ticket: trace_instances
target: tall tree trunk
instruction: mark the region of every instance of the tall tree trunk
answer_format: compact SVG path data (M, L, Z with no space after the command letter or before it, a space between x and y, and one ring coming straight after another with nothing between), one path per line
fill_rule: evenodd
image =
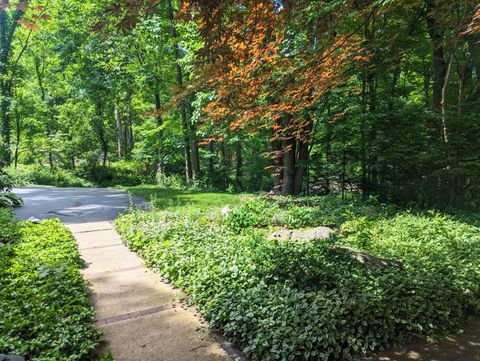
M432 13L435 7L435 0L426 0L427 8L427 13L426 20L428 32L432 42L433 68L434 68L433 91L433 109L436 111L441 112L442 90L447 70L447 65L445 60L444 41L444 36L443 31Z
M19 150L21 138L21 119L19 114L16 114L16 140L14 157L14 161L15 169L17 169L19 157Z
M181 114L182 124L182 128L184 135L184 147L185 169L186 181L190 184L192 177L192 165L190 145L190 128L188 124L189 120L188 119L186 106L184 98L179 105L179 110ZM177 85L182 88L183 84L183 72L180 63L180 51L178 41L178 37L174 16L174 11L171 0L166 0L167 6L168 15L171 25L171 35L175 42L176 42L174 52L176 64L176 71Z
M158 149L158 154L157 173L160 177L165 176L165 165L164 161L163 140L163 129L161 128L163 125L163 118L161 114L161 103L160 92L156 91L154 96L155 106L156 116L155 114L157 125L160 128L158 132L158 140L159 144Z
M303 129L301 136L301 138L298 142L298 153L297 158L295 162L295 171L293 191L293 195L299 195L302 191L304 178L308 168L308 162L310 150L309 143L310 136L313 128L313 121L308 115L306 119L306 124Z
M241 187L241 179L243 175L243 159L242 148L242 144L240 140L237 140L235 144L236 150L236 179L237 187Z
M117 150L119 159L120 158L124 157L126 154L126 146L124 126L123 126L121 110L120 109L120 105L118 104L118 100L116 100L115 103L114 109L116 125L117 145Z
M199 179L201 175L199 150L198 141L196 133L196 127L194 123L190 120L189 125L189 132L191 136L191 148L192 170L192 178L194 182ZM192 107L190 102L187 102L188 115L189 119L192 119L193 111Z
M288 195L292 195L294 194L296 158L296 140L292 138L282 141L283 157L283 173L282 194Z
M10 16L8 14L9 1L2 1L3 5L7 5L0 8L0 85L1 105L0 109L1 125L1 143L3 150L3 159L6 164L10 164L12 159L11 150L11 128L10 107L12 102L11 97L12 79L8 80L7 75L12 45L13 38L20 20L24 14L27 4L27 0L22 0L17 4L23 6L17 6ZM23 55L23 50L19 56Z
M303 186L303 182L308 166L307 164L309 156L309 147L308 142L300 141L298 147L298 157L295 163L295 171L293 191L293 195L298 195L301 193Z
M212 142L211 141L208 145L209 154L208 161L208 177L211 181L213 179L214 173L214 158L215 154L214 143Z
M125 119L124 126L125 151L125 155L129 157L134 147L133 126L132 97L131 90L126 95L125 100L127 108L127 115Z
M442 124L442 128L443 140L446 145L449 141L449 133L448 129L447 120L446 94L447 88L451 73L452 66L454 58L453 52L449 60L447 69L442 87L441 98L441 104Z

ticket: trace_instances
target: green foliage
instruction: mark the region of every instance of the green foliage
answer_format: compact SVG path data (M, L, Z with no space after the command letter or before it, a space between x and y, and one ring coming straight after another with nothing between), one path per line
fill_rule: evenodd
M7 174L1 165L0 166L0 193L5 192L7 192L11 190L13 186L13 183L11 178L8 173Z
M41 185L46 185L64 187L91 187L95 186L93 183L77 176L72 171L57 168L52 171L49 169L44 167L32 165L28 166L23 165L16 168L8 168L7 171L14 184L18 186Z
M480 311L480 228L456 221L447 216L438 213L428 216L420 216L407 213L399 215L393 218L373 222L361 219L348 222L341 228L346 234L346 243L360 249L384 258L400 260L404 268L409 271L419 270L436 279L435 284L439 287L450 287L452 294L448 296L462 302L458 305L465 308L469 307L476 311ZM448 317L447 313L442 317Z
M82 264L75 242L70 232L56 220L47 220L37 224L26 222L20 224L19 239L0 249L0 350L5 353L24 355L29 360L90 360L97 343L99 335L92 325L93 311L87 293L88 286L80 272Z
M116 227L131 248L141 254L148 264L159 269L161 274L186 290L212 327L221 329L224 334L239 345L252 360L351 360L354 356L383 348L394 342L401 342L415 336L434 336L456 329L470 312L479 310L480 233L478 228L450 220L442 216L427 216L399 215L390 220L377 216L375 220L330 214L335 223L351 219L342 229L348 235L338 240L304 243L268 241L263 231L254 231L250 227L275 223L269 208L297 214L299 208L338 202L329 198L323 200L315 198L302 200L279 199L273 202L264 198L240 206L224 227L217 218L207 215L160 211L145 212L139 211L120 217L116 222ZM339 248L339 244L370 251L376 256L396 259L402 262L401 266L382 267L358 262L351 254ZM379 209L367 204L359 213L375 215ZM318 224L319 217L308 225Z
M0 207L2 207L2 203L4 206L15 207L19 207L23 206L23 199L19 196L14 193L10 192L6 192L4 193L0 193Z
M364 202L343 200L342 198L337 196L313 197L304 197L298 198L290 197L268 196L253 199L236 208L226 219L226 223L234 230L239 230L254 227L278 226L290 228L301 228L321 226L338 226L349 219L364 215L368 215L372 217L380 217L395 213L395 207L390 205L388 206L372 201L368 203Z
M193 208L207 210L211 208L219 208L228 204L233 206L239 203L243 197L249 197L241 195L218 192L201 191L186 189L181 189L165 188L161 186L147 185L143 185L141 186L124 188L133 194L149 201L154 207L162 209L169 208Z
M0 205L0 243L8 243L13 241L16 239L18 232L18 225L16 221L15 213L13 211L10 207L6 208L2 208ZM1 203L1 197L0 200Z

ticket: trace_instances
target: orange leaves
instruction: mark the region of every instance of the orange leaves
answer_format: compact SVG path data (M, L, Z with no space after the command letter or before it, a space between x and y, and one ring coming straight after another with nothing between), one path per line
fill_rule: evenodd
M199 15L200 31L205 35L207 54L204 59L202 75L208 77L206 82L216 93L216 98L204 109L204 119L219 125L222 130L256 132L267 127L271 130L272 138L279 141L292 139L309 140L312 130L313 114L320 105L326 94L345 82L348 77L347 70L352 62L363 63L370 57L362 48L362 39L354 33L344 34L341 26L334 28L342 22L342 11L352 11L347 3L324 18L317 18L319 23L309 30L291 27L291 22L307 27L312 26L311 22L304 21L303 15L308 2L300 1L289 2L288 11L276 8L273 2L268 0L224 1L217 3L205 0L187 1L195 4ZM309 41L296 43L294 31L306 37L316 37L314 49L309 45ZM308 31L318 31L318 35L310 35ZM290 121L285 123L287 117Z
M22 18L23 19L19 19L18 22L20 24L25 28L29 30L35 31L39 29L39 27L36 23Z
M475 10L474 14L473 15L472 20L468 27L467 31L464 33L468 35L480 34L480 4Z
M23 1L16 5L19 11L21 11L23 16L17 22L26 29L31 31L35 31L39 29L41 22L45 22L50 20L51 16L46 13L46 8L42 6L38 6L29 8L27 8L28 3L27 1Z
M17 9L21 11L21 12L25 12L25 11L27 7L27 3L25 2L19 2L21 3L17 4Z

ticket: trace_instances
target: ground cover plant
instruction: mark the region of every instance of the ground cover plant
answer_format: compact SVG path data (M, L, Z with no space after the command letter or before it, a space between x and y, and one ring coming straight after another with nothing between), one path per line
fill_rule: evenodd
M18 224L16 220L15 214L11 208L0 208L0 242L4 244L8 243L16 239L18 232Z
M345 217L337 211L338 201L328 197L322 200L299 200L285 203L285 199L277 198L266 207L265 198L241 205L225 218L216 211L137 211L119 218L115 226L130 247L142 255L150 266L158 268L163 275L185 290L210 323L239 345L252 360L346 360L415 337L437 336L457 330L467 315L479 311L480 286L480 233L478 228L439 214L421 215L394 212L383 206L365 205L366 211L357 216ZM260 222L235 222L232 228L232 219L252 208L253 218L272 207L292 208L313 207L312 201L325 206L324 215L301 225L342 224L338 235L328 240L313 242L268 241L267 234L280 223L268 216ZM381 266L361 263L343 247L366 251L376 256L399 261L401 265Z
M20 223L17 237L0 249L0 349L2 353L23 355L28 360L92 360L93 351L97 344L99 334L92 325L93 311L87 292L87 285L80 272L82 264L75 242L70 232L58 220L46 220L38 224L27 222Z
M353 199L343 199L335 195L330 196L294 197L284 197L265 195L244 202L231 212L225 222L232 228L238 230L250 227L256 227L277 226L289 228L302 228L320 226L328 226L337 227L348 219L352 219L362 215L374 218L382 217L392 214L396 211L396 207L391 205L385 205L372 200L368 202L363 202Z

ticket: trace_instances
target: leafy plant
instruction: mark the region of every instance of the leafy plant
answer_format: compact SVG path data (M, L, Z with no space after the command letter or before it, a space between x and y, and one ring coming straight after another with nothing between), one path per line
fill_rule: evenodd
M90 360L98 341L99 334L92 325L93 311L87 292L88 287L80 272L82 264L75 242L70 232L57 220L46 220L38 224L27 222L20 224L19 239L0 249L0 350L5 353L19 354L30 360L60 360L71 361Z
M480 288L480 229L437 215L397 215L391 220L384 216L391 209L365 204L359 206L363 215L377 212L377 217L355 219L352 213L342 216L351 220L342 229L345 235L341 239L307 243L269 241L261 230L255 231L252 227L273 224L269 208L291 215L303 208L316 209L315 205L336 201L315 199L306 200L268 203L264 198L240 206L225 220L179 212L139 211L120 217L115 226L130 247L142 255L148 264L159 269L161 274L189 293L192 300L214 328L218 328L233 341L237 343L252 360L350 360L357 355L365 354L414 337L436 336L456 329L472 311L479 311ZM382 266L360 262L340 245L367 251L378 257L390 258L400 262L400 266ZM318 222L313 218L303 218L310 222Z
M16 221L15 215L11 208L0 208L0 243L8 243L13 241L16 239L18 231L18 225ZM0 200L1 203L1 197Z

